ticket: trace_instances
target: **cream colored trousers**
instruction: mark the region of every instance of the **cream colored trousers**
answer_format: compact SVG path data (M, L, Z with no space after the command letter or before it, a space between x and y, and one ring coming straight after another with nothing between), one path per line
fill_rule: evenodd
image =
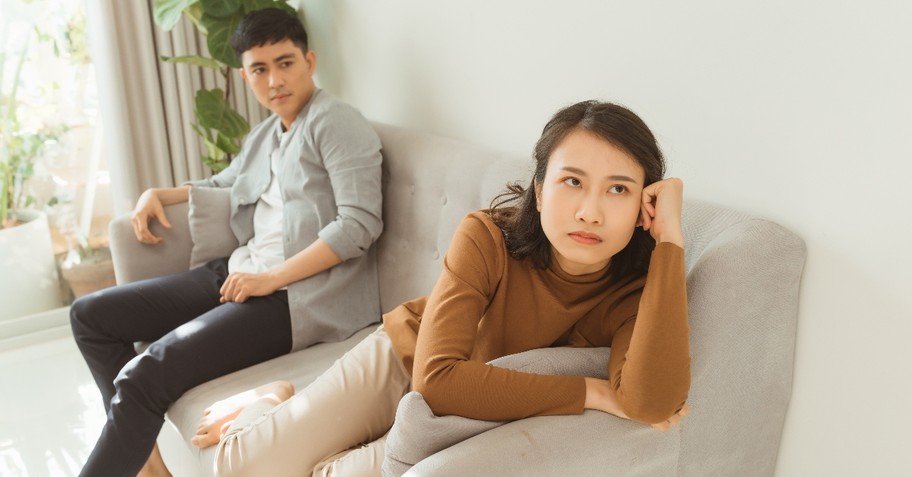
M215 473L219 476L275 476L379 476L384 454L385 435L392 425L399 400L409 391L412 379L392 347L390 339L381 326L342 357L312 383L278 406L256 403L243 410L218 446L215 462Z

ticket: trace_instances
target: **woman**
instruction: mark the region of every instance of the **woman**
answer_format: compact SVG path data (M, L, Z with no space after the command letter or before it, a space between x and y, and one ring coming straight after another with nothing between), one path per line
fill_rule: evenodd
M690 382L687 313L681 221L682 183L676 179L662 180L665 162L651 131L633 112L614 104L589 101L572 105L558 112L545 127L535 149L536 168L531 183L524 188L514 184L487 210L470 213L459 226L449 248L442 273L430 296L403 304L383 317L383 326L356 346L313 383L296 395L288 383L273 383L214 405L203 418L194 444L203 447L219 443L216 465L219 475L323 475L378 475L383 456L383 436L392 424L398 401L410 388L420 392L435 414L490 420L512 420L538 415L578 414L592 408L666 429L684 416ZM608 380L574 376L541 376L491 366L484 363L504 355L551 346L611 346Z

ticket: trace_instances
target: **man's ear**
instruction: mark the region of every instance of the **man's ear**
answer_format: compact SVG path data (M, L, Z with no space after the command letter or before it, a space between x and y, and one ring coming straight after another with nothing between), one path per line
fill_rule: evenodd
M308 50L308 51L305 55L305 59L308 63L309 64L311 73L313 73L315 70L317 62L316 53L312 50Z
M247 83L248 79L245 68L241 67L239 70L239 74L241 78L245 83L246 81Z
M635 227L643 227L644 223L643 214L644 213L642 207L641 207L639 211Z
M536 209L541 213L541 202L542 186L537 180L533 180L533 186L535 195L536 205Z

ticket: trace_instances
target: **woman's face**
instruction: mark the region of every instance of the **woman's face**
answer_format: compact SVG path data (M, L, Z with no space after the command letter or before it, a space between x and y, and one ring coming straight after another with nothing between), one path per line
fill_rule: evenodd
M552 255L564 272L579 275L596 272L607 267L612 257L628 244L638 223L645 174L643 168L628 154L595 134L581 128L568 134L553 151L549 159L544 180L536 186L536 200L544 232L552 246Z

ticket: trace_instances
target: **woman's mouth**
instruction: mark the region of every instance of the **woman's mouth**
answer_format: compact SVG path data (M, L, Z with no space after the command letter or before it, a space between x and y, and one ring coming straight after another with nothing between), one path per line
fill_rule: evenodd
M579 243L587 245L593 245L603 242L602 238L598 235L582 231L576 231L568 234L572 239Z

